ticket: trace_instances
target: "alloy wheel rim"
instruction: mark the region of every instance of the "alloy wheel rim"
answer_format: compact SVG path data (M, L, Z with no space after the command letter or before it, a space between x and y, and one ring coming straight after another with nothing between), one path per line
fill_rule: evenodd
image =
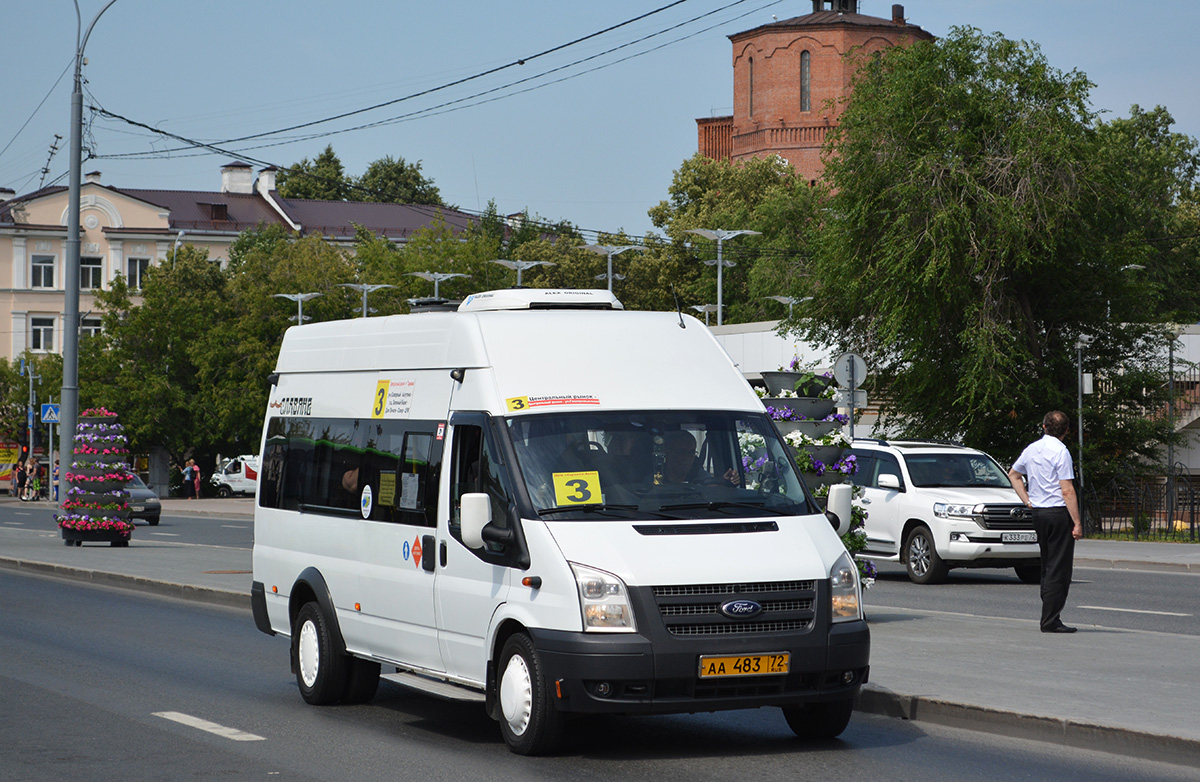
M298 645L298 664L302 679L306 687L312 688L316 681L319 665L319 647L315 625L310 621L305 621L301 628Z

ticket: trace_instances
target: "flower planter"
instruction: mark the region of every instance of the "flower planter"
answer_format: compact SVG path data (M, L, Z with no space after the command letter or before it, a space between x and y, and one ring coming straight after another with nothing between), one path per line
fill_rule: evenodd
M122 531L105 529L97 530L81 530L62 526L61 531L65 546L80 546L85 542L93 542L108 543L114 547L128 547L130 538L130 530Z
M764 407L785 408L791 410L797 415L809 420L817 420L824 419L832 413L836 404L836 400L805 397L794 397L788 398L768 397L761 400Z
M773 395L777 395L783 392L791 392L795 391L795 385L802 377L804 373L789 371L763 371L761 374L763 380L767 387L769 393Z
M805 448L812 456L814 459L819 461L826 465L832 465L838 462L843 456L845 449L839 446L813 445Z
M791 432L797 431L807 436L815 439L827 435L844 425L836 420L805 420L803 421L774 421L781 435L785 435Z
M846 480L848 476L835 470L826 470L824 474L820 476L808 472L802 473L803 480L810 489L820 486L829 486L842 483Z

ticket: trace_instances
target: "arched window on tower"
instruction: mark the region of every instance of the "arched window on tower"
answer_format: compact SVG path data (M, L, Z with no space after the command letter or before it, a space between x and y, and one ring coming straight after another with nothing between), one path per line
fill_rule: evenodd
M752 57L749 60L749 77L748 100L748 114L752 117L754 113L754 61Z
M811 107L811 57L810 52L806 51L801 53L800 64L800 111L810 111Z

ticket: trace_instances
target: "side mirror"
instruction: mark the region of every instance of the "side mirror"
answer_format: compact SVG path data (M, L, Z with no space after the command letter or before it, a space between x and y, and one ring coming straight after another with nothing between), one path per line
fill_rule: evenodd
M847 484L837 484L829 487L829 491L826 506L826 515L839 536L843 535L850 530L852 522L851 508L852 486Z
M878 476L878 486L881 488L896 490L900 490L901 486L899 477L893 474L885 473Z
M463 543L470 549L480 549L484 547L483 530L491 521L491 500L488 494L482 493L467 493L461 496L460 517L460 532Z

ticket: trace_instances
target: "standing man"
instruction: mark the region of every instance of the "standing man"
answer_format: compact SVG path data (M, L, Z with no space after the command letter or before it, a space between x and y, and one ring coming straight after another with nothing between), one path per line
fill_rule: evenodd
M1065 413L1056 410L1045 414L1043 421L1043 437L1025 448L1008 473L1014 489L1026 506L1033 509L1033 524L1037 535L1040 552L1042 613L1040 626L1043 633L1075 633L1077 628L1066 626L1060 616L1066 601L1072 577L1074 542L1084 536L1077 498L1073 483L1073 461L1063 441L1069 430L1069 420Z

